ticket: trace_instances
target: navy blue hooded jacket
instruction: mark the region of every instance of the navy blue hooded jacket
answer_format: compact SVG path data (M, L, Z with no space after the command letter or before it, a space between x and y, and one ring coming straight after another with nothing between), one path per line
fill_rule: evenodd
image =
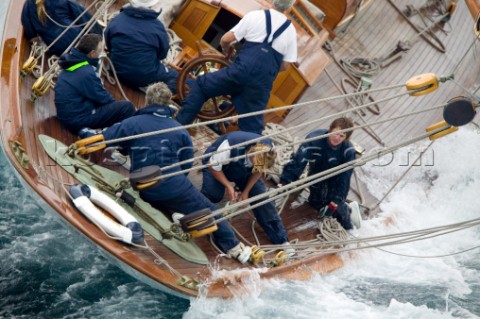
M308 176L313 175L355 159L355 150L350 142L343 142L334 149L328 143L328 138L323 138L314 141L303 143L291 159L285 166L280 179L280 183L287 184L297 180L303 172L307 164L310 163L309 167ZM332 200L338 204L346 200L349 190L350 184L350 180L353 170L351 169L342 173L323 181L329 184L329 192ZM328 130L322 129L311 132L307 135L306 139L317 137L328 133Z
M131 171L150 165L156 165L163 167L189 159L193 158L194 153L192 141L187 131L184 129L130 140L117 144L129 153L131 161ZM120 122L103 131L104 139L108 140L151 132L159 130L181 126L178 122L171 118L173 111L169 106L151 105L137 111L135 115ZM163 180L156 186L142 191L142 197L148 200L158 201L173 198L186 191L191 185L185 174L180 174ZM192 162L161 172L165 174L191 168Z
M24 5L22 12L21 21L24 28L24 35L29 40L39 35L48 46L66 29L56 24L47 17L45 25L39 20L37 13L37 8L34 0L27 0ZM45 0L45 9L47 13L54 21L63 26L69 26L85 9L73 0ZM73 41L81 31L83 25L91 19L92 15L87 12L76 22L76 26L71 28L50 48L49 53L59 56L64 53L67 48ZM91 31L93 33L101 34L102 30L97 23Z
M70 123L82 122L91 115L94 109L103 105L115 102L114 98L111 95L104 87L96 72L96 68L98 65L98 59L91 59L74 47L70 54L62 55L59 60L59 64L63 70L59 75L55 87L55 103L57 111L57 116L60 121L67 125ZM66 70L73 67L74 70Z
M256 133L239 131L234 131L220 137L206 149L205 154L216 151L221 144L227 139L230 147L232 147L238 144L262 137L262 135ZM247 158L241 158L233 161L223 166L222 170L227 175L233 174L233 176L238 174L243 175L250 175L253 167L249 159ZM245 155L247 152L254 144L259 143L265 144L271 146L272 144L271 139L266 138L259 141L255 141L249 144L230 150L230 158L233 158ZM209 162L210 157L202 159L203 165Z
M163 24L158 18L160 13L149 9L128 6L121 9L121 13L109 23L105 31L105 39L106 45L110 52L110 57L115 67L118 76L121 81L126 84L133 87L142 87L158 81L159 75L164 73L165 67L160 61L167 56L169 48L169 37ZM163 73L159 70L163 67Z

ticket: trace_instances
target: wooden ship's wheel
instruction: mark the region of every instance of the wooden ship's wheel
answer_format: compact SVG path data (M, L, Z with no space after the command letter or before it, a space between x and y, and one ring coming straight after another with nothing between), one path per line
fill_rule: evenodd
M184 100L188 93L189 87L186 82L188 78L194 79L203 74L215 72L229 65L230 64L229 60L222 55L216 54L200 54L186 63L179 72L177 83L177 95L180 100ZM199 118L206 121L218 119L232 115L236 111L229 95L225 95L208 99L204 104L197 116Z

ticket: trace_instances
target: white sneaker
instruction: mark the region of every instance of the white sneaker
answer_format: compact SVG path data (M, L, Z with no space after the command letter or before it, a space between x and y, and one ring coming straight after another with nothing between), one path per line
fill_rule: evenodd
M131 165L130 157L128 155L124 155L119 152L118 150L115 150L111 152L110 156L112 160L121 165L126 169L130 171Z
M348 203L348 207L349 206L351 211L350 216L351 222L353 226L357 229L359 229L361 226L361 217L360 210L358 202L354 201Z
M174 212L171 216L173 222L177 224L180 224L180 219L184 217L186 215L176 212Z
M247 246L240 242L239 244L229 250L228 250L227 254L234 258L236 258L240 263L245 264L250 260L250 258L252 251L251 247Z
M283 251L289 256L287 257L293 257L296 253L295 249L293 248L289 242L285 242L281 245L285 246L289 246L284 248L283 247Z

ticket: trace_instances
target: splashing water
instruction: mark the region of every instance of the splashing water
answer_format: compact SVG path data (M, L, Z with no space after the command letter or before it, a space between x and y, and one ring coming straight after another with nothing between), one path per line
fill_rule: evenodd
M480 314L480 261L480 248L456 255L450 255L480 245L480 233L477 227L421 241L378 249L372 248L343 254L345 268L325 276L317 276L308 282L286 282L270 281L268 289L258 293L254 288L252 295L227 301L200 299L193 300L185 318L386 318L477 318ZM463 127L460 131L436 141L380 205L380 213L372 219L363 221L362 228L357 231L358 237L370 237L435 227L478 218L480 209L480 132ZM368 186L368 191L381 198L406 170L416 157L429 145L427 141L368 164L360 169L361 177ZM445 257L427 258L441 255L449 255Z

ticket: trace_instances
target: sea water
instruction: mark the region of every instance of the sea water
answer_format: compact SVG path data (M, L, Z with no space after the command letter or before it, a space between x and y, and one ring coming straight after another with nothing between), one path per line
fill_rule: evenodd
M350 318L480 318L480 232L478 227L421 241L378 249L373 248L341 254L345 261L345 267L328 275L315 277L306 282L291 282L269 281L266 289L259 289L260 284L252 282L248 295L227 300L198 298L187 300L164 294L132 278L110 264L95 248L74 231L70 231L55 218L53 213L43 211L16 178L4 155L0 154L0 318ZM375 218L364 220L361 228L354 234L359 237L368 237L416 230L478 218L480 213L480 132L474 126L469 126L436 142L422 155L421 160L380 204L380 212ZM392 155L378 159L356 170L369 186L369 191L381 198L406 170L416 156L428 146L428 142L422 142ZM2 27L8 1L0 0L0 32Z
M0 318L239 318L478 318L480 314L480 232L478 227L407 244L342 253L346 266L328 275L315 277L307 282L283 282L272 280L266 285L252 282L249 288L249 294L229 300L199 298L187 300L164 294L137 281L110 264L94 247L75 232L71 232L50 213L44 212L19 183L2 153L0 162ZM359 237L370 237L422 229L465 221L479 217L480 161L480 133L474 127L467 127L436 142L422 156L421 163L413 167L381 204L379 215L363 222L361 228L354 233ZM404 155L413 159L428 146L428 142L422 142L396 153L393 158L374 161L357 170L370 187L370 191L381 198L406 170Z

